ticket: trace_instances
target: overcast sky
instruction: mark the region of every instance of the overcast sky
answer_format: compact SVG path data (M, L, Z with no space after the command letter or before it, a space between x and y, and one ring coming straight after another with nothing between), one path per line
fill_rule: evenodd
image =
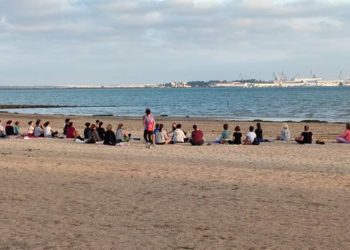
M311 71L320 76L327 78L338 78L339 72L343 70L343 76L350 72L350 1L338 0L283 0L137 0L0 0L0 84L42 84L101 83L105 84L166 82L174 80L196 80L253 78L272 79L273 72L285 72L289 78L296 75L309 76Z

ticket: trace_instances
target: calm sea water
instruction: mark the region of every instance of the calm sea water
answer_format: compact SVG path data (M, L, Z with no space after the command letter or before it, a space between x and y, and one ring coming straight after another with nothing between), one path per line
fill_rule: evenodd
M156 115L201 117L210 117L243 120L257 119L270 120L293 120L297 121L309 119L332 121L350 121L350 87L315 87L313 88L276 88L254 89L228 88L162 89L14 89L0 90L0 104L29 104L78 106L70 108L30 109L8 110L12 112L47 114L98 115L133 116L142 116L146 107L150 107Z

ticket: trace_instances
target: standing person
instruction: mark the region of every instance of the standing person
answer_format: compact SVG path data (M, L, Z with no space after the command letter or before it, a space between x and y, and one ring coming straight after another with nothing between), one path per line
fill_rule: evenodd
M41 124L41 120L39 118L36 122L36 125L34 129L34 137L44 137L44 131Z
M309 126L305 125L304 128L304 132L302 132L300 136L296 138L295 139L297 143L302 144L312 144L312 138L313 134L310 130L309 132Z
M110 124L108 124L106 129L107 129L105 133L104 142L103 144L106 145L115 146L116 144L116 136L114 132L112 130L112 125Z
M144 132L144 138L147 144L153 144L154 140L153 139L153 133L155 126L155 119L151 112L151 111L148 107L145 111L145 114L143 118Z
M16 121L14 127L13 126L14 130L14 135L19 135L20 133L20 125L19 121Z
M230 143L229 144L239 145L242 144L242 134L240 128L240 126L236 126L235 128L235 132L233 134L233 140L228 142Z
M255 138L257 137L255 132L254 131L254 126L250 126L249 128L249 132L246 135L246 139L244 141L244 145L252 145L256 144L257 146L258 142L257 144Z
M350 123L347 123L346 125L346 129L343 134L340 135L336 138L337 142L342 143L350 143Z
M194 131L192 132L190 141L191 145L197 145L199 146L204 144L204 138L203 140L204 135L202 131L199 129L198 129L197 125L193 125L193 127Z
M63 129L63 135L67 136L66 135L68 126L70 122L70 120L68 117L66 120L65 118L65 123Z
M291 137L291 134L287 123L284 123L282 128L281 133L278 137L277 135L277 140L284 141L289 141Z
M97 131L100 139L103 140L104 140L105 134L105 129L101 126L103 126L103 122L102 121L98 123L98 126Z

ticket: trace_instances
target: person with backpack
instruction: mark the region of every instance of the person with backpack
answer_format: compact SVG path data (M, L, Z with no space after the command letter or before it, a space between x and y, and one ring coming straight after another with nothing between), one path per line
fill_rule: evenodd
M154 140L153 139L154 130L155 126L155 119L151 112L151 111L148 107L145 111L145 115L143 116L144 134L144 138L147 144L153 144Z

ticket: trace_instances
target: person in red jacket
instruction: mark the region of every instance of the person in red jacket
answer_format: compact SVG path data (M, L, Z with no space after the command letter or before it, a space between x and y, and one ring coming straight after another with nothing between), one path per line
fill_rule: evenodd
M203 145L204 143L204 138L203 140L204 135L202 131L199 129L198 129L197 125L193 125L193 128L194 130L191 135L190 143L193 145Z

